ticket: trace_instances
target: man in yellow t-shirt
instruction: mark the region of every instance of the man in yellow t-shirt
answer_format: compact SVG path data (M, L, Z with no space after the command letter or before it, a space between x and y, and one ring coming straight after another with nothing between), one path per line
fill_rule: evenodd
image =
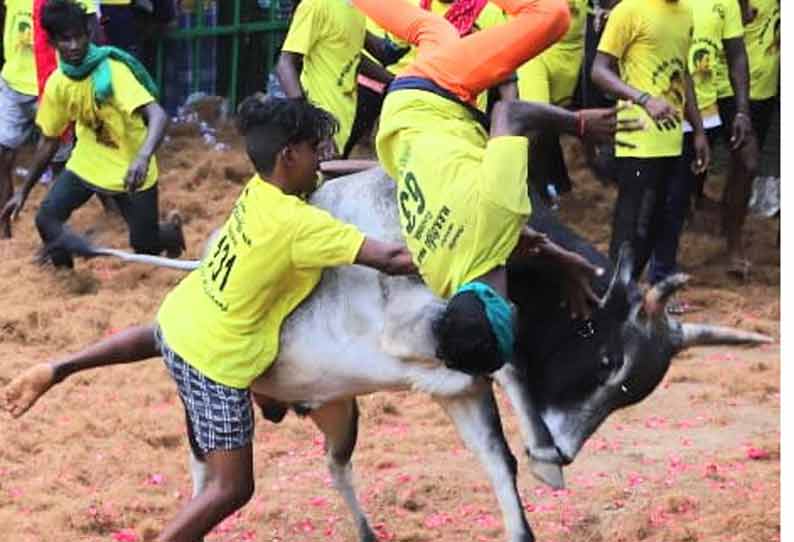
M71 374L89 368L137 361L161 355L174 381L185 410L189 441L195 458L207 466L207 484L160 533L159 540L201 540L214 527L244 505L252 496L254 486L252 442L254 427L249 385L268 368L278 356L280 328L287 317L311 292L319 282L324 268L359 263L394 275L416 272L405 246L368 239L359 230L306 203L300 196L314 188L320 140L332 135L338 124L328 113L300 99L253 97L243 101L239 114L248 152L257 172L244 189L204 261L166 296L157 315L157 324L129 328L58 363L36 365L7 386L2 403L13 416L20 416L47 390Z
M646 130L627 134L624 139L632 148L619 147L615 149L619 191L614 213L610 255L616 261L622 244L628 242L634 250L634 276L639 278L650 258L668 231L665 210L668 186L677 173L682 154L684 115L693 127L696 157L694 166L701 172L708 167L709 147L703 128L687 64L692 32L692 17L688 0L623 0L612 10L601 38L592 72L593 82L605 92L636 104L621 113L621 118L642 118L646 123Z
M385 30L418 48L417 60L395 79L385 100L376 141L378 157L386 172L395 180L402 233L425 282L437 296L450 299L436 329L441 358L452 368L473 373L490 373L509 361L513 354L513 315L507 300L507 261L524 261L538 253L559 264L562 275L572 280L571 313L582 315L589 313L587 300L595 298L588 282L596 269L580 256L566 252L526 226L532 208L527 189L528 133L541 129L563 131L611 143L618 128L615 110L583 111L575 114L553 106L513 100L497 102L491 114L489 130L484 128L474 107L479 94L504 80L519 66L557 40L567 31L569 16L567 4L560 0L492 0L512 17L506 23L465 36L445 18L406 3L375 0L354 0L355 4Z
M70 123L76 123L77 143L64 169L55 182L36 215L36 226L45 245L60 237L67 218L96 192L112 195L129 227L131 245L136 252L158 254L164 251L177 257L184 248L180 220L176 216L171 223L159 225L157 178L158 172L154 154L163 139L168 118L152 95L156 88L143 67L133 58L114 48L98 48L90 43L84 8L72 0L50 0L42 12L42 25L59 53L61 64L47 81L36 118L42 136L24 185L2 209L0 218L18 217L30 192L58 149L60 136ZM49 255L56 266L73 266L71 255L57 251ZM107 77L92 77L97 70ZM100 88L103 79L111 85ZM73 69L79 73L67 76Z
M588 7L588 0L568 0L571 17L571 25L563 37L548 49L519 68L517 72L519 97L523 100L545 103L571 108L574 95L584 59L585 31ZM530 166L530 176L543 195L549 199L553 206L557 205L558 195L570 191L571 184L558 136L548 133L539 134L532 146L537 152Z
M288 97L305 97L320 107L332 113L339 120L340 128L332 141L327 142L323 150L323 159L339 156L345 148L355 119L357 96L357 77L366 35L366 21L364 15L353 7L348 0L303 0L296 8L276 69L281 87Z
M746 48L746 60L749 65L749 104L747 98L747 84L745 80L739 85L734 84L734 69L730 78L724 77L718 83L718 98L719 114L725 127L751 124L753 130L745 129L750 134L743 142L731 141L732 158L729 176L722 198L722 232L726 241L726 255L729 272L743 279L747 278L751 265L745 254L742 232L748 211L748 204L752 189L752 183L758 173L760 151L763 147L777 103L780 67L780 0L740 0L744 30L744 44ZM733 55L733 63L742 66L741 72L746 79L746 69L742 64L743 57L725 47L725 55L729 61Z

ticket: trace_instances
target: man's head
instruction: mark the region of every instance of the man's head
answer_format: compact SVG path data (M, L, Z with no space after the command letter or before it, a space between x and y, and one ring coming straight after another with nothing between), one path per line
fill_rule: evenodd
M268 177L277 172L281 177L286 179L289 192L294 194L311 192L316 184L316 175L319 160L317 147L320 142L333 136L338 131L338 122L330 113L313 105L304 99L299 99L268 97L260 92L245 99L239 107L239 127L245 138L247 152L258 173Z
M448 367L471 374L487 374L498 370L512 356L513 330L512 310L507 302L492 289L482 283L470 283L455 294L448 302L446 309L434 326L434 332L438 341L437 357L445 362Z
M73 65L81 64L86 54L90 41L90 37L85 8L72 0L48 0L42 11L41 18L41 23L49 38L50 42L58 52L61 60Z
M696 50L693 54L693 63L696 71L710 71L710 55L708 49L703 48Z

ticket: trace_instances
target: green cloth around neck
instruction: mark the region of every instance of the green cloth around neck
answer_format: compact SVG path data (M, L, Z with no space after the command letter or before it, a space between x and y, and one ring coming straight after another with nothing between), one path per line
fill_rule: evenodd
M82 80L91 75L95 100L100 104L111 98L113 94L112 77L108 58L122 62L130 69L136 78L156 100L159 94L159 89L141 62L133 56L119 48L108 46L98 46L90 44L85 57L80 65L76 66L61 60L59 64L60 70L69 78L75 80Z

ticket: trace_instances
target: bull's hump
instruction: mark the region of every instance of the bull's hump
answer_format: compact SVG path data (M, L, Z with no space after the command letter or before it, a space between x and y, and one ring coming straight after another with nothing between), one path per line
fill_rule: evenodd
M363 172L331 180L323 184L310 198L310 203L329 212L337 218L358 227L367 235L375 237L381 240L398 241L402 239L397 211L395 182L380 168L375 168Z

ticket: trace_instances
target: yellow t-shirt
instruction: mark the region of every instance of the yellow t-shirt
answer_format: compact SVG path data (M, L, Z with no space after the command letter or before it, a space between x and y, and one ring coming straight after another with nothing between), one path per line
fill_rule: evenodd
M452 296L460 286L505 263L517 244L520 232L532 211L527 190L528 140L523 137L501 137L489 140L487 135L465 107L428 92L415 90L399 90L386 96L376 142L379 159L387 172L397 183L401 227L407 245L424 280L434 293L444 298Z
M716 104L718 96L718 88L726 83L730 86L727 64L724 56L723 41L742 37L744 33L738 0L698 0L691 3L694 23L693 37L689 53L689 69L693 79L699 108L702 112L708 110Z
M486 29L503 24L507 21L507 17L502 10L495 5L489 2L480 13L473 27L472 32ZM396 63L386 68L396 75L400 74L410 65L416 60L417 52L416 47L411 47L411 49ZM449 3L444 3L438 0L433 0L430 7L432 12L443 17L453 4ZM481 111L485 111L487 107L488 92L483 92L478 96L476 105ZM390 36L395 43L402 47L410 45L394 36ZM407 0L418 7L421 0Z
M155 100L138 81L128 67L121 62L110 59L113 94L111 98L99 108L96 104L93 95L93 85L90 77L80 80L71 80L58 69L48 78L35 120L44 135L58 138L72 121L76 123L76 145L65 167L86 181L102 190L114 192L124 192L124 177L146 138L147 130L141 115L135 112L139 108ZM158 172L156 158L152 157L142 191L156 184Z
M33 0L4 0L6 10L3 39L5 63L0 74L9 87L23 94L34 96L38 94L35 62L33 50L33 23L32 19L33 5Z
M657 97L662 97L677 109L683 120L685 100L685 77L692 32L692 17L688 0L670 2L666 0L622 0L611 12L597 50L618 58L622 78L628 85ZM645 118L647 129L622 135L620 139L634 144L637 148L615 147L616 156L648 158L680 155L683 141L682 122L671 123L667 125L657 125L638 104L620 113L619 118Z
M131 4L131 0L100 0L100 4L103 5L129 5Z
M297 197L286 195L277 187L255 176L243 190L217 239L198 269L190 273L165 298L157 317L166 343L188 363L208 378L230 387L244 389L274 361L279 351L279 334L283 321L315 288L325 267L353 264L364 240L364 235L354 226L339 221L323 210L313 207Z
M357 75L361 52L364 46L366 23L364 15L345 0L303 0L297 7L282 50L303 55L303 68L301 76L301 84L308 98L314 103L334 115L340 123L340 129L335 138L339 153L343 151L351 132L355 116L357 96Z
M780 62L780 0L751 0L752 6L758 10L756 18L745 27L745 41L747 49L750 72L750 99L755 100L764 100L777 95L779 88Z
M588 0L569 0L569 7L571 14L571 24L568 31L561 40L539 55L527 62L517 70L519 95L520 99L566 106L572 101L584 57L584 43L588 4Z

